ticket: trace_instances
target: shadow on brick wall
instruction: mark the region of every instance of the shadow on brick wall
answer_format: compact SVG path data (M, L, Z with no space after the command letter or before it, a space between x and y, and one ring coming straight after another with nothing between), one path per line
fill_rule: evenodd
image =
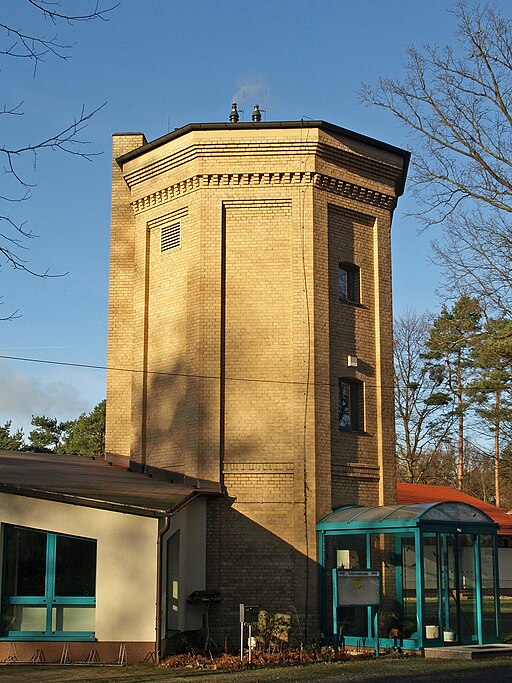
M239 648L240 636L239 603L257 604L261 610L291 614L293 626L291 637L293 641L307 643L320 637L319 603L318 596L318 563L310 559L287 542L238 510L232 498L208 500L207 529L207 587L212 590L220 590L221 602L212 605L210 622L214 639L221 648L227 645L231 651ZM276 516L290 514L289 524L293 526L293 506L283 504L283 512L277 512ZM310 551L316 547L314 538L310 538ZM282 519L276 520L281 528L285 526ZM257 519L258 511L252 511L252 516ZM304 532L303 527L298 533Z

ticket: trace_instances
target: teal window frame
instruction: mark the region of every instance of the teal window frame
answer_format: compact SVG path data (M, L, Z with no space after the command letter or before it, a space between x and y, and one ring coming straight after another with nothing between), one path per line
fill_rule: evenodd
M19 631L11 630L7 631L0 636L0 641L10 641L14 640L27 641L52 640L56 641L63 640L95 640L95 631L58 631L52 629L53 611L55 607L66 605L79 607L88 606L96 608L96 596L55 596L57 544L58 538L70 538L88 541L94 544L95 550L97 549L97 541L93 539L26 527L19 525L4 525L3 531L2 614L6 606L15 605L30 605L46 609L45 631ZM7 527L32 531L46 535L46 557L45 594L40 596L14 596L6 595L6 567L9 560L6 549L5 531Z
M366 544L366 566L360 568L373 569L371 551L372 535L377 534L393 534L395 539L412 535L415 540L416 568L416 637L399 639L399 646L408 650L420 650L427 646L446 646L441 633L445 617L441 599L438 600L438 623L440 631L438 640L426 639L426 603L424 555L424 538L433 536L436 540L437 558L443 550L442 536L448 534L454 535L458 541L459 535L476 535L473 547L475 574L475 600L477 605L475 638L463 640L469 644L485 644L501 642L497 524L482 511L466 504L447 501L443 503L429 503L367 508L356 506L343 506L317 523L320 605L323 631L331 641L336 642L337 632L331 634L330 618L335 629L337 624L335 616L337 606L332 599L332 615L328 615L327 605L326 538L331 536L342 537L353 535L364 535ZM495 634L484 631L483 620L484 611L481 569L481 539L483 535L490 537L493 558ZM367 636L344 636L345 644L351 646L365 644L370 647L374 646L376 630L368 607ZM397 639L379 637L379 645L397 647ZM442 596L441 563L437 561L438 582L437 587L438 595ZM469 521L476 515L470 515L471 510L480 515L479 521ZM403 597L400 586L396 586L397 597L400 601ZM436 515L437 507L442 514ZM460 624L456 632L460 634Z

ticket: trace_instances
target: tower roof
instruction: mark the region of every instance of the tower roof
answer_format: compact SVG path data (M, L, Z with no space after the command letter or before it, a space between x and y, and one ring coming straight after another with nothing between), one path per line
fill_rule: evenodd
M410 152L379 140L321 120L280 121L224 123L190 123L152 141L146 143L115 159L120 166L134 159L167 143L194 131L230 131L271 129L319 129L336 136L341 136L357 142L362 143L398 156L403 157L403 166L401 176L396 186L397 195L402 196L410 158Z

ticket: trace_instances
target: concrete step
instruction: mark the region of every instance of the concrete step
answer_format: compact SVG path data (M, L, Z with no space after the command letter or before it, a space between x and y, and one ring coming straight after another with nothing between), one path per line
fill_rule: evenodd
M474 645L435 647L423 649L425 658L444 659L451 659L468 660L488 658L492 657L512 655L512 644L496 643L498 644Z

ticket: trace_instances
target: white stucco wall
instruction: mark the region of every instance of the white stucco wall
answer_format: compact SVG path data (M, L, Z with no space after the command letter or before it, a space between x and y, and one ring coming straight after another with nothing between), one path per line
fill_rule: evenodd
M206 586L206 498L198 497L180 510L171 518L169 531L165 534L163 546L164 558L163 566L168 567L167 556L167 540L179 530L180 534L179 553L179 573L177 591L178 597L176 602L171 600L173 588L172 584L175 577L168 577L163 571L162 599L163 605L172 610L172 603L177 611L174 627L180 631L200 629L202 625L203 608L201 604L187 604L186 599L193 591L204 590ZM161 626L165 629L166 620L165 615ZM166 636L163 631L162 637Z
M498 552L499 564L499 572L500 586L504 588L511 589L512 587L512 548L501 547Z
M157 574L157 547L158 519L150 518L7 494L0 494L0 523L5 524L14 524L47 531L84 537L97 540L96 611L96 638L100 641L132 642L136 641L155 642L155 613Z

